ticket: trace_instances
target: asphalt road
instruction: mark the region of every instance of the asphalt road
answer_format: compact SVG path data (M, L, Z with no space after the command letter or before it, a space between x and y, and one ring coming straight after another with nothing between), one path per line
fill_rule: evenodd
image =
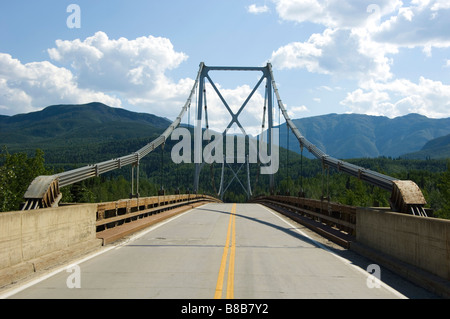
M35 299L115 298L220 299L230 298L245 299L362 298L366 299L429 298L434 296L382 268L378 270L371 261L331 243L305 228L258 204L208 204L177 216L131 237L104 248L101 252L55 271L3 296L8 298ZM377 270L376 275L382 279L379 283L367 270Z

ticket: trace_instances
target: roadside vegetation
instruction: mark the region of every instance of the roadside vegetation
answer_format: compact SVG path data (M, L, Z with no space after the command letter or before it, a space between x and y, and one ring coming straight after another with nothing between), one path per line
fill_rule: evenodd
M280 168L275 177L275 193L297 196L302 192L305 197L317 199L329 197L331 201L354 206L374 206L385 207L389 206L390 193L335 170L323 168L320 161L304 158L295 153L282 150L280 156ZM412 180L421 188L434 217L450 219L450 160L415 160L380 157L372 159L353 159L348 162L400 179ZM0 211L11 211L20 209L26 189L36 176L53 174L65 170L77 167L63 158L56 161L52 156L52 163L46 163L44 151L36 150L34 155L19 152L11 154L4 147L0 154ZM142 160L140 167L140 179L139 190L140 196L156 196L162 187L167 194L174 194L177 189L182 193L192 192L194 164L174 164L170 159L170 148L164 151L158 150ZM63 188L63 202L106 202L130 197L131 187L131 167L125 168ZM221 171L221 164L204 165L200 178L200 192L216 196L220 185ZM251 167L252 195L268 194L268 176L258 174L259 166L254 164ZM225 193L224 201L233 202L244 202L248 199L240 184L235 179ZM233 174L229 168L224 173L225 187L230 182ZM243 167L237 175L246 186L246 171ZM240 167L236 163L235 172Z

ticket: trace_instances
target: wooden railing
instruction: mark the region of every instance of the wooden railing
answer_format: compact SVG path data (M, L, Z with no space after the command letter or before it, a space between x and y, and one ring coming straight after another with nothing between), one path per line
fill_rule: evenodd
M209 201L216 202L220 200L210 196L199 194L183 194L181 195L173 195L159 196L140 198L135 198L104 203L99 203L97 210L97 220L96 224L97 228L97 232L102 231L150 216L171 209L186 205L192 204L203 201Z
M312 228L329 238L342 245L347 246L349 238L355 235L356 229L356 207L331 202L327 200L317 200L291 196L262 196L254 198L251 202L258 202L274 208L279 208L289 213L290 217L299 221L302 217L307 223L307 226ZM342 240L345 236L346 240ZM311 221L309 223L307 219Z

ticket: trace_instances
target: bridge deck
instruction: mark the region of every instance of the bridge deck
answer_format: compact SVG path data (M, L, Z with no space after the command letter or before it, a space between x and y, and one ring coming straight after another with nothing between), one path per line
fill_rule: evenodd
M219 298L268 298L282 299L297 298L381 298L426 297L424 292L384 270L381 274L383 281L395 281L396 291L383 283L380 288L370 288L368 284L368 274L365 270L371 262L352 252L334 245L305 228L258 204L208 204L191 210L150 228L127 240L107 246L104 252L79 263L79 276L75 279L75 272L67 272L65 268L50 277L14 294L12 298L166 298L174 299L183 298L196 298L206 299ZM80 283L80 288L69 289L67 284L74 279Z

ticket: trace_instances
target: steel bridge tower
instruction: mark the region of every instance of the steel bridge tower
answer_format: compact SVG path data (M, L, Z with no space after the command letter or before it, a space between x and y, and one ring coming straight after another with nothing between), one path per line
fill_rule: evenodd
M213 89L231 116L231 119L226 128L222 133L225 140L228 130L235 124L238 126L244 136L248 136L245 130L238 118L258 88L265 82L265 102L263 114L263 127L264 129L265 117L267 111L268 128L267 126L267 155L271 156L274 142L273 129L273 88L272 84L274 80L272 75L270 63L263 67L235 67L213 66L207 66L202 62L200 66L201 71L199 79L198 87L199 96L197 104L197 111L195 127L194 144L194 161L195 165L194 182L194 192L199 191L199 179L202 166L202 154L201 150L202 142L202 113L204 108L206 129L209 128L206 99L205 80L208 80ZM261 72L262 76L244 102L240 107L237 112L233 112L229 105L215 84L210 75L210 71L234 71ZM242 187L249 197L251 194L251 188L249 179L248 154L239 158L234 158L232 156L224 157L224 162L222 166L221 190L219 194L222 198L227 187L223 188L223 172L225 165L225 161L228 165L236 159L238 163L247 164L247 187ZM274 174L268 174L270 182L269 189L270 193L274 194ZM242 184L233 170L234 175L233 179L237 178L240 184ZM250 147L257 147L254 143L249 143ZM253 152L258 152L254 148Z

